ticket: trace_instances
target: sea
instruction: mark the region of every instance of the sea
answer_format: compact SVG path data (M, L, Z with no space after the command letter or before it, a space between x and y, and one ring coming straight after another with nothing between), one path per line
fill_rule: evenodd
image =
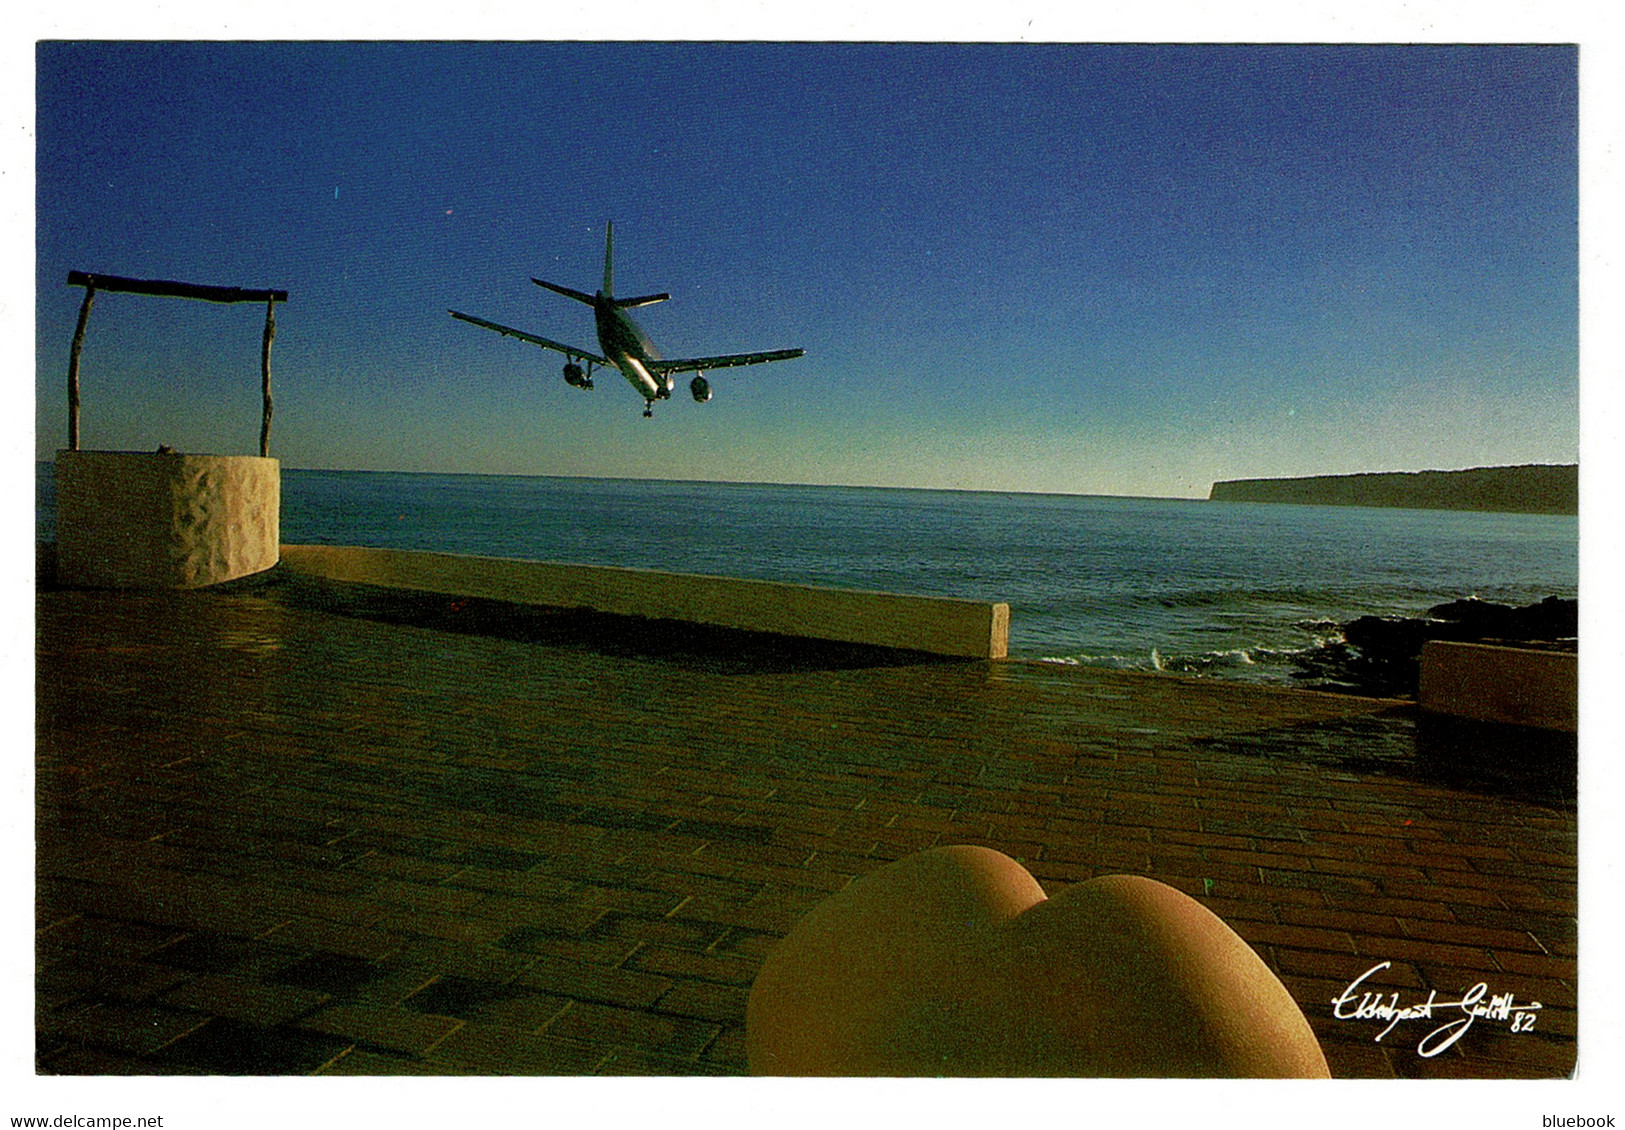
M1570 516L1224 502L1201 500L832 486L283 469L281 532L283 542L372 546L689 572L1009 603L1011 656L1057 663L1178 672L1263 684L1292 685L1300 679L1304 658L1341 640L1341 625L1361 615L1417 616L1436 604L1471 596L1513 604L1578 595L1578 521ZM37 480L37 535L54 539L52 465L41 463Z

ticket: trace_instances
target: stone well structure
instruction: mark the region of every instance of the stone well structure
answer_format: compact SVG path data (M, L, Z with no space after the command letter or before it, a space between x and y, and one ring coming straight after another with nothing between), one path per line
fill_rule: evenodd
M277 564L280 547L280 461L266 457L64 450L57 453L57 580L63 585L112 588L197 588L257 573Z

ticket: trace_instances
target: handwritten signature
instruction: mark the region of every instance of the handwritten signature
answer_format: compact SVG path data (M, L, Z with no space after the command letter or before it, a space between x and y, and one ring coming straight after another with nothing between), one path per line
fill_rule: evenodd
M1478 1019L1508 1022L1512 1033L1532 1031L1541 1002L1517 1003L1514 993L1490 994L1487 983L1481 982L1471 988L1458 1000L1439 1000L1436 991L1430 991L1425 1001L1401 1006L1399 992L1386 993L1361 990L1366 979L1392 966L1390 961L1382 961L1359 976L1333 1000L1334 1018L1341 1020L1387 1020L1387 1026L1374 1038L1378 1043L1403 1021L1438 1019L1437 1014L1447 1016L1454 1010L1462 1013L1426 1033L1416 1050L1424 1059L1436 1056L1454 1045Z

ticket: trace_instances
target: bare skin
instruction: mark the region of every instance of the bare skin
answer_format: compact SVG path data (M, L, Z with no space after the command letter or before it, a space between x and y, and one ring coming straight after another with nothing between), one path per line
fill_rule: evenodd
M795 1075L971 1076L1328 1077L1325 1059L1302 1013L1280 982L1240 937L1201 904L1166 885L1141 876L1113 875L1074 885L1049 899L1024 867L995 850L961 846L922 852L863 877L813 910L771 953L752 990L747 1012L747 1053L752 1073Z

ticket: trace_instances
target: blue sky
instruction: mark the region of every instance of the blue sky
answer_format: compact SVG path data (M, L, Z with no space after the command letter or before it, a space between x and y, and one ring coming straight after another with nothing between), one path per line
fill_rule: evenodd
M278 409L271 444L286 466L847 483L1196 497L1220 478L1574 461L1579 453L1577 52L1570 47L693 43L46 43L37 52L36 455L45 459L66 441L64 373L81 290L63 285L68 269L289 290L272 358ZM92 316L82 364L84 447L252 452L257 445L260 310L104 293ZM671 291L674 300L637 315L666 356L803 346L803 360L715 374L716 400L701 407L680 394L643 421L641 400L613 373L586 395L564 385L558 356L450 320L448 306L592 347L591 312L529 284L531 274L590 291L600 280L604 220L616 222L618 292Z

